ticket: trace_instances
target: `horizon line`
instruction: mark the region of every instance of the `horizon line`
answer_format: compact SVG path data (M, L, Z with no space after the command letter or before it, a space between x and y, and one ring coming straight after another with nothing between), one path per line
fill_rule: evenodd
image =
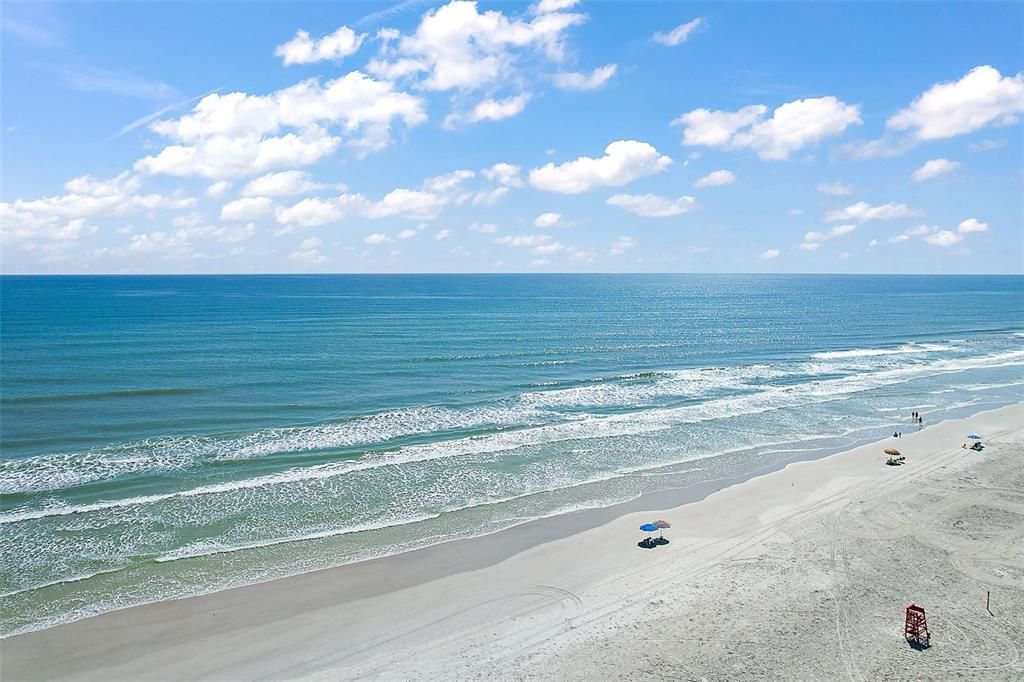
M558 271L546 272L524 271L494 272L449 272L427 271L392 272L297 272L221 272L201 273L187 272L141 273L102 272L90 273L75 272L59 273L0 273L0 277L158 277L163 276L194 277L247 276L255 277L336 276L419 276L427 275L440 276L491 276L520 275L538 276L591 275L627 276L646 275L712 275L735 276L876 276L900 277L915 276L954 277L1024 277L1024 272L948 273L922 272L859 272L855 273L845 272L706 272L700 271L678 272L665 271L651 272L636 271L620 272L596 271Z

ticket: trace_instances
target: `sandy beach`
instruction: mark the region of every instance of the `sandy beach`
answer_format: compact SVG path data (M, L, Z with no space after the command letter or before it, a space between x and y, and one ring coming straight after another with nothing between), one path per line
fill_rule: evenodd
M135 607L2 641L2 679L233 679L824 679L1021 679L1024 667L1024 404L1017 404L813 461L792 463L784 469L716 490L677 491L674 500L696 499L681 506L656 506L673 497L663 494L638 502L646 511L596 510L530 524L475 540L188 599ZM927 609L933 646L915 651L902 640L903 608L913 601ZM670 544L649 551L638 548L639 524L657 518L671 520ZM908 457L904 467L887 467L881 450L896 446ZM971 430L986 435L983 454L960 448Z

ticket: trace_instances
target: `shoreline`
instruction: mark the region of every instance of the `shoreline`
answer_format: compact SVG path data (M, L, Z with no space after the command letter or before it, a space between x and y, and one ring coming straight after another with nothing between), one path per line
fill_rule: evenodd
M789 450L789 455L778 460L759 465L738 475L700 481L689 485L645 492L633 498L605 506L589 507L531 519L487 533L466 538L456 538L413 549L211 591L135 604L11 634L0 636L0 645L13 639L89 621L124 611L157 607L162 604L210 598L220 594L262 587L338 571L350 572L360 588L349 600L371 597L458 574L492 566L539 545L598 528L626 515L669 509L700 502L716 492L781 471L794 464L823 460L859 448L889 442L887 436L877 441L868 441L851 447L829 446ZM951 417L927 427L932 428L956 419L962 419L1014 406L1010 404L969 413L963 417ZM377 578L381 569L388 573L388 588L382 588ZM397 561L408 562L411 566L391 566Z
M591 543L593 539L615 535L616 552L609 556L607 547L593 552L594 566L558 566L567 578L584 585L596 579L594 570L603 564L610 573L627 568L634 570L637 557L631 519L660 508L669 517L698 512L718 498L735 497L750 488L768 488L794 473L816 468L833 469L862 452L873 452L892 442L888 439L815 459L794 461L768 472L643 495L626 503L539 519L470 540L448 542L409 552L192 597L131 607L48 628L5 638L1 643L5 676L10 679L71 678L78 676L137 677L147 670L175 670L168 677L214 677L232 671L232 678L310 674L338 663L321 659L317 666L297 665L294 657L304 650L322 652L324 644L315 634L326 626L363 640L365 646L350 648L349 657L363 657L380 645L372 642L411 619L430 619L438 608L434 591L459 595L454 604L443 603L442 612L461 604L463 613L474 612L491 598L495 576L508 576L509 566L527 563L534 567L558 560L545 555L564 552L566 543ZM948 420L901 438L901 447L949 436L969 422L999 421L1019 428L1024 402L958 419ZM255 636L240 650L209 650L207 639L235 641L246 632ZM550 601L557 591L542 596L517 597L514 601ZM669 557L675 544L643 556ZM267 656L287 650L284 660L267 661ZM770 512L760 504L752 503L758 516ZM197 649L206 652L204 661L193 660ZM676 529L672 537L678 543L683 529ZM549 574L545 583L558 582ZM153 667L155 660L167 668ZM963 461L978 459L969 454ZM551 564L542 573L551 574ZM464 587L469 580L476 588Z

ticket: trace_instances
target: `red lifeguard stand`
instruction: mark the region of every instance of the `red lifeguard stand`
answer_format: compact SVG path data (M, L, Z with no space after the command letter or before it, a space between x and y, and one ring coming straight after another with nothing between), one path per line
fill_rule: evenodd
M905 623L905 637L908 642L921 646L929 646L930 634L928 629L925 610L913 603L906 608Z

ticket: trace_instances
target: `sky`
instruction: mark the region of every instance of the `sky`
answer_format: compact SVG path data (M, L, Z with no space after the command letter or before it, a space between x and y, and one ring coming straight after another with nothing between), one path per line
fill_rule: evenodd
M405 0L401 2L284 2L16 3L0 5L2 73L0 112L0 270L11 273L572 272L1024 273L1024 3L732 3L536 1L532 3Z

